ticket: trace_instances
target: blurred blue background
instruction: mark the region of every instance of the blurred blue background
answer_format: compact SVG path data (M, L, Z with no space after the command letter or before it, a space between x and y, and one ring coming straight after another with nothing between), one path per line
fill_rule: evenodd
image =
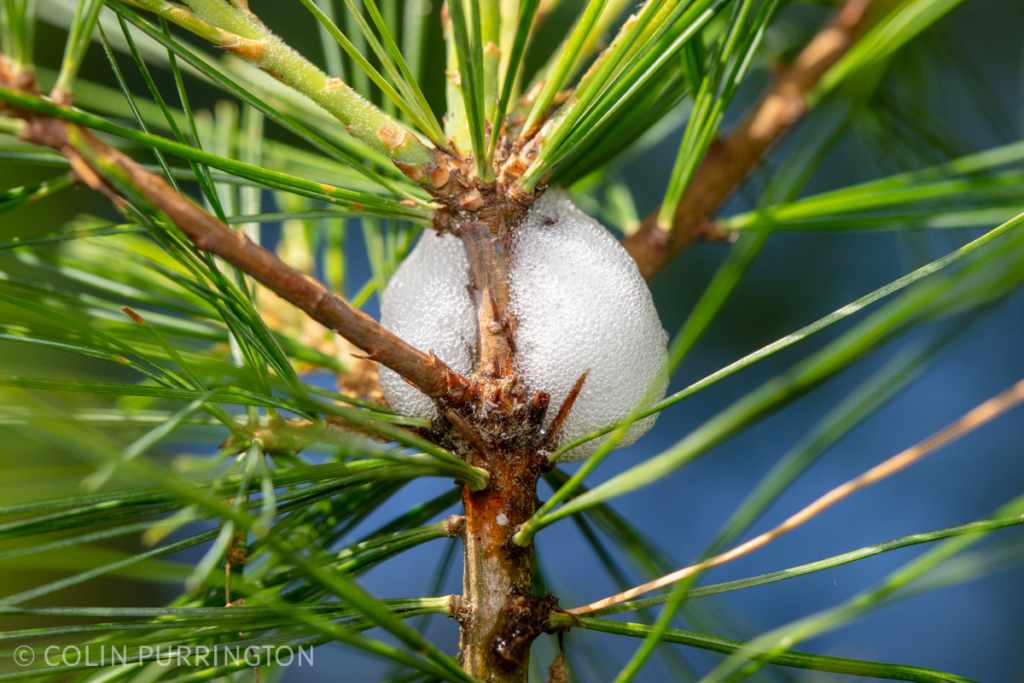
M715 583L791 567L906 535L967 523L983 517L1024 490L1024 409L1016 410L909 469L833 507L803 527L748 556L707 574L704 583ZM980 231L928 233L775 234L723 311L674 378L673 392L968 241ZM770 528L823 493L929 435L1024 376L1024 292L1018 292L991 311L939 354L920 378L834 446L773 505L747 537ZM919 595L800 646L805 652L925 666L989 683L1024 682L1024 567L1018 565L970 582ZM660 483L615 500L611 505L658 543L681 568L699 554L761 477L831 409L920 332L902 338ZM912 48L910 56L947 58L924 79L922 108L938 116L944 142L960 153L1018 140L1022 132L1022 49L1024 2L1005 0L968 2ZM923 551L918 546L809 576L725 595L715 603L725 635L750 636L844 601ZM595 473L591 486L663 450L740 397L812 353L865 317L862 313L745 370L668 409L640 443L612 455ZM538 537L538 554L550 589L566 607L587 603L618 591L573 523L563 520ZM811 194L921 164L882 139L872 139L855 127L828 157L804 191ZM665 328L674 334L727 251L726 245L704 243L683 254L651 284ZM424 595L447 541L436 541L372 570L361 583L380 598ZM288 668L285 681L370 681L384 678L388 667L339 646L317 650L315 669ZM677 129L663 144L622 170L643 215L659 202L682 132ZM576 671L582 680L610 680L641 641L574 630L567 640L570 654L593 653L600 667ZM85 212L104 212L102 202L81 191L63 198L58 209L37 207L3 218L4 235ZM252 3L269 24L307 53L316 55L313 24L285 3ZM413 483L351 534L352 539L450 487L447 481L429 480ZM74 597L82 604L130 601L158 604L174 592L117 591L112 580L100 580ZM59 361L7 346L0 369L28 374ZM450 653L457 649L457 624L435 616L428 634ZM708 670L719 658L679 647L699 673ZM653 657L639 680L654 682L668 677L661 660ZM764 82L755 78L733 106L737 112L754 99ZM435 38L427 59L427 70L440 73L444 56ZM739 192L725 213L748 209L757 192ZM369 276L367 265L356 263L349 274L353 291ZM0 168L3 188L25 178L20 168ZM827 14L821 7L794 19L796 26L812 25ZM779 675L809 680L836 679L830 675L777 670ZM460 593L462 580L457 564L442 593ZM99 80L104 66L96 53L86 71ZM548 662L554 650L548 637L540 647ZM357 234L349 248L360 254ZM178 559L198 559L200 550Z

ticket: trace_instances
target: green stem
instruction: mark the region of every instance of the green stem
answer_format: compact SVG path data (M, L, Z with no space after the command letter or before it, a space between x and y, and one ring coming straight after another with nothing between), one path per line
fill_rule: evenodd
M454 43L458 66L459 81L467 114L469 135L472 146L475 173L480 181L487 182L493 179L492 169L486 162L484 98L484 79L482 29L479 0L471 0L468 10L464 0L454 0L447 5L452 29L451 35Z
M519 0L503 0L501 34L502 47L500 72L501 76L501 93L493 119L495 123L492 129L487 148L487 162L489 166L500 135L503 122L518 79L519 70L530 35L528 28L532 23L539 6L539 0L525 0L520 7ZM518 22L506 17L505 12L516 12ZM512 35L508 37L509 26L512 26ZM515 30L521 26L523 30ZM505 45L510 41L510 45Z
M500 123L495 120L499 88L499 68L502 57L500 45L501 41L500 28L500 0L481 0L479 5L480 11L481 32L483 56L483 83L484 113L485 121L489 122L495 127L500 127Z
M553 68L548 74L541 91L534 103L523 127L524 134L529 135L541 122L577 60L581 54L585 43L589 41L597 21L605 7L607 0L590 0L575 26L563 49L558 51L559 57Z
M627 0L607 0L606 4L588 37L573 63L566 77L567 81L571 81L586 62L586 58L591 55L598 46L599 39L604 35L611 25L631 3ZM535 75L531 84L526 90L530 92L535 88L541 87L543 80L554 70L558 59L565 47L567 40L552 55L544 66ZM583 77L588 78L589 73Z
M190 0L189 5L195 15L163 0L135 0L134 4L147 9L248 60L319 104L341 121L352 136L368 144L375 150L398 162L420 166L434 161L433 152L415 136L358 94L339 78L331 78L285 43L252 14L229 5L219 0Z
M16 0L4 0L0 5L0 49L8 58L15 74L31 70L33 55L33 44L35 17L35 3Z
M86 10L86 4L90 0L80 0L68 36L62 66L55 85L53 89L54 93L59 93L70 99L74 81L81 66L87 48L91 40L92 33L99 11L103 4L103 0L93 0Z
M504 88L505 81L510 78L515 79L515 73L509 73L512 51L518 32L522 3L518 0L499 0L499 41L498 46L500 50L499 65L499 91ZM533 14L531 12L528 21L532 22Z
M377 85L388 99L386 103L390 102L395 105L423 130L427 131L434 143L439 145L444 141L440 130L432 119L426 120L412 107L405 100L395 89L366 59L352 43L317 5L311 0L301 0L320 22L321 26L346 52L355 65Z
M446 98L448 110L445 120L445 134L447 138L455 147L458 153L463 153L471 147L468 116L462 91L462 77L459 70L459 65L453 25L449 17L444 22L444 35L446 47Z
M542 131L537 158L517 183L526 191L531 191L552 166L574 146L565 139L577 130L593 130L621 106L629 93L636 92L651 76L706 25L723 3L719 0L698 0L692 3L682 3L677 0L656 0L644 6L638 15L627 20L608 50L603 53L582 78L572 97L552 118ZM686 27L677 35L673 35L670 29L675 26Z

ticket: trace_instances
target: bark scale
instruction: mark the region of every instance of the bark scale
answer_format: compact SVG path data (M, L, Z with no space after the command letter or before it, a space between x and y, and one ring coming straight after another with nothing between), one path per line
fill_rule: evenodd
M539 454L539 433L550 398L545 394L531 395L518 379L515 364L515 319L510 309L509 271L513 232L525 216L526 204L504 196L492 186L472 186L449 204L452 209L447 228L463 239L469 263L471 292L477 313L478 330L475 373L470 376L469 400L459 408L443 410L453 445L470 464L487 469L492 474L487 488L479 491L464 490L464 591L454 611L461 624L461 655L463 668L479 680L496 683L523 683L527 682L530 645L547 623L548 600L532 597L533 547L519 547L511 540L518 526L531 517L536 507L536 484L549 463Z
M463 499L465 509L464 544L463 617L461 623L462 664L466 671L483 681L506 683L526 683L530 645L535 634L528 629L520 631L514 622L520 605L529 603L532 586L533 546L521 548L510 541L516 526L529 518L534 510L536 476L517 454L496 454L487 460L492 472L492 485L479 493L465 488Z

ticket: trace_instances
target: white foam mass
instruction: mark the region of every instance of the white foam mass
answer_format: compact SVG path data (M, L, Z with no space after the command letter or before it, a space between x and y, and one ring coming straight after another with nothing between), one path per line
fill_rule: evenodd
M526 220L517 230L513 241L511 274L512 311L516 317L517 368L526 386L533 392L544 391L552 395L546 427L583 372L590 371L581 391L559 433L559 446L626 417L657 379L667 357L667 335L662 327L649 290L632 258L606 229L574 206L566 192L550 191L533 204ZM619 448L631 444L653 426L656 415L638 421L618 444ZM563 461L581 460L592 454L604 439L598 439L577 447L563 456ZM652 400L663 398L668 382L661 381Z
M462 240L452 235L426 231L408 256L400 265L383 293L381 307L381 325L421 351L434 353L456 372L467 376L474 368L473 357L476 341L476 317L469 291L469 266ZM390 406L399 414L435 417L437 412L432 400L392 371L380 366L379 383Z
M545 392L552 396L544 427L548 427L583 371L590 371L581 393L560 430L557 446L622 420L643 398L665 363L667 340L648 289L631 257L606 229L576 208L565 192L549 191L530 207L526 220L514 231L510 276L511 308L516 320L516 368L530 393ZM476 335L476 320L468 290L468 262L460 239L426 233L389 283L382 300L382 325L421 350L434 352L459 373L472 372ZM430 400L389 370L381 369L380 384L390 405L399 413L435 417L436 411ZM630 445L653 425L656 415L637 422L617 447ZM582 460L594 453L603 439L586 443L563 456L563 461ZM651 402L662 399L668 382L663 380L656 389Z

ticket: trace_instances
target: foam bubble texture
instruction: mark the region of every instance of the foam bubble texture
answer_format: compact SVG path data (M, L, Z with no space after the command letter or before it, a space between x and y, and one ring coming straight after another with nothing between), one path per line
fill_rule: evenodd
M476 342L476 317L469 291L469 266L464 247L460 239L449 234L441 235L426 231L408 257L402 262L383 293L381 307L381 325L421 351L433 352L456 372L468 376L474 369L473 355ZM398 413L433 418L438 414L432 400L392 371L381 366L379 381L389 405Z
M533 392L543 391L552 395L546 427L584 371L590 371L582 390L560 431L559 446L624 418L642 399L666 362L668 337L662 327L649 290L631 257L605 228L577 209L564 192L549 191L531 207L527 219L515 232L511 272L512 310L519 323L516 331L517 367L525 384ZM637 422L617 446L622 447L631 444L653 426L656 415ZM593 453L604 439L598 439L575 448L562 457L564 462L584 459ZM662 381L653 401L664 397L668 381Z
M514 233L510 279L512 312L518 320L516 364L522 380L531 393L548 392L552 398L544 426L546 430L583 371L591 371L560 432L557 446L622 420L641 400L665 363L667 340L648 289L631 257L605 228L578 210L564 192L549 191L532 206L524 223ZM473 372L477 322L469 292L468 260L459 238L426 233L392 279L382 297L382 325L420 350L434 353L456 371L465 375ZM391 371L381 367L380 384L390 405L400 414L436 417L436 409L430 400ZM653 425L656 415L637 422L617 446L630 445ZM584 459L597 450L603 438L579 446L562 457L565 462ZM652 401L662 399L668 382L663 380Z

